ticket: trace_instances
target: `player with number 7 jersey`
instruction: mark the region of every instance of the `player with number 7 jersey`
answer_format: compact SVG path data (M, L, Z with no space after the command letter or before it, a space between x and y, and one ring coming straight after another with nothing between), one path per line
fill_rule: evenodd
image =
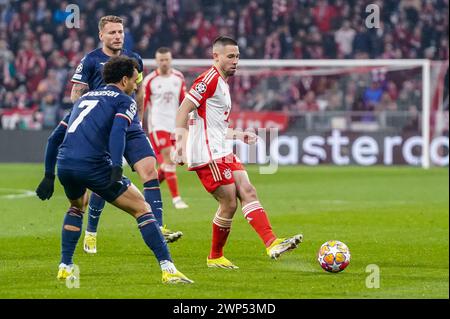
M137 112L136 102L130 96L137 88L136 80L138 76L138 65L135 60L127 57L114 57L104 64L103 77L107 85L102 88L86 93L75 103L68 124L67 132L59 149L57 166L58 170L58 176L70 205L63 223L61 253L61 258L57 278L62 279L72 278L73 266L73 257L77 243L81 235L83 214L88 188L107 201L131 215L135 218L145 243L153 252L161 267L163 283L189 283L193 282L176 269L156 218L150 207L138 189L127 178L122 175L122 158L124 154L126 141L126 135Z
M116 116L123 117L131 123L136 114L137 110L136 102L129 96L122 92L114 86L108 85L100 89L93 91L87 93L75 103L69 120L67 133L59 149L58 158L58 168L67 168L83 170L104 166L105 164L112 165L108 144L108 140L113 122L112 119ZM89 121L85 119L89 116Z
M99 37L102 43L102 47L92 51L83 58L72 78L73 86L71 96L71 100L75 103L86 91L98 89L105 85L102 73L105 65L112 57L123 56L131 58L137 62L138 76L136 80L136 103L138 111L142 105L142 91L141 87L143 67L142 59L136 53L123 49L124 33L123 19L116 16L103 16L99 22ZM132 120L130 127L127 131L124 156L128 164L139 176L143 185L143 193L146 200L150 205L167 241L172 242L177 240L182 236L182 232L169 230L163 223L163 207L156 168L156 161L154 152L146 135L142 128L138 114ZM36 189L36 194L41 200L50 199L54 190L54 171L58 149L65 135L69 116L66 116L52 133L48 140L45 153L45 174L43 179ZM91 254L97 253L97 229L100 217L106 201L93 191L89 203L88 223L84 239L84 251ZM80 123L89 110L89 106L81 112L77 118Z

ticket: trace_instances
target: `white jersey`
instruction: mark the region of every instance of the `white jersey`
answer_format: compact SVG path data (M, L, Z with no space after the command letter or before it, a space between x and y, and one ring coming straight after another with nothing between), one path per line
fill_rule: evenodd
M229 118L231 110L231 98L228 85L214 66L197 78L186 96L190 100L198 107L191 113L189 121L189 133L187 143L187 160L189 169L193 169L202 167L213 161L221 158L233 152L232 141L226 138L227 132L229 125Z
M149 131L165 131L173 133L175 129L175 121L178 108L184 98L186 89L185 85L185 81L182 73L176 70L172 69L168 75L162 75L156 70L147 75L143 80L144 90L144 107L149 107L148 117Z

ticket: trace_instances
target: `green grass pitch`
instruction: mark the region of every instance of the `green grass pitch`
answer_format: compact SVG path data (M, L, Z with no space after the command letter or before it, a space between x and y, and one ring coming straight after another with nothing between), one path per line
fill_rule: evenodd
M440 298L449 298L449 168L434 168L427 171L419 168L395 167L280 167L277 173L272 175L260 175L256 166L248 166L249 175L268 214L275 232L280 237L303 233L304 241L297 250L286 254L276 261L269 259L259 238L238 209L224 254L241 268L237 270L210 269L206 267L206 257L209 251L211 234L211 221L218 205L201 185L195 173L178 168L181 194L190 206L187 210L176 211L171 205L166 184L162 186L165 211L165 222L169 228L184 231L184 238L169 246L177 267L196 282L192 285L165 286L161 282L160 271L155 259L143 242L134 219L108 204L99 223L98 252L95 256L85 254L79 242L73 260L80 268L80 288L70 289L55 279L60 256L60 230L67 203L58 181L52 200L43 202L34 196L27 196L26 190L34 190L42 175L43 165L1 164L0 169L0 298L216 298ZM352 259L347 269L339 274L325 273L317 263L316 254L321 244L333 238L345 242L350 248ZM370 263L379 266L380 288L366 288L366 278L371 274L365 270ZM140 187L137 175L126 169L126 174Z

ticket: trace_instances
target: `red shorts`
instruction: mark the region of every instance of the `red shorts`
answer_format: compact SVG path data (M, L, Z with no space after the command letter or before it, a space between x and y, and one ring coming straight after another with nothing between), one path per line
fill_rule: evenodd
M156 154L160 154L162 149L169 147L174 146L174 140L171 133L167 131L153 131L149 133L150 140L152 144L154 150Z
M236 155L231 154L222 158L215 160L207 165L197 169L194 168L199 178L206 190L210 193L214 192L219 186L224 185L233 184L235 181L232 172L240 170L245 170L244 166Z

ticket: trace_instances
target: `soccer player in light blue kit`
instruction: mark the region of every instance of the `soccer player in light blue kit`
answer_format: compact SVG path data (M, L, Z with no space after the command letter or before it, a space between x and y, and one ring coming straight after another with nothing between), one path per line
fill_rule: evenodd
M149 206L140 192L126 177L122 176L122 159L126 145L127 132L137 115L137 104L130 96L136 89L136 80L138 76L138 66L135 60L127 57L114 57L104 64L103 77L107 85L99 89L86 93L75 103L68 122L67 132L59 149L57 157L57 173L66 195L70 202L70 207L65 216L62 231L62 253L57 278L66 279L73 275L73 255L81 233L86 192L88 188L109 202L133 216L136 220L143 238L148 247L153 251L162 269L162 283L190 283L194 282L176 269L157 221Z
M103 44L102 47L87 54L82 60L72 78L73 86L70 99L74 102L87 91L96 89L105 84L102 75L103 65L113 56L127 56L135 59L138 63L138 69L139 73L137 81L138 86L142 81L143 64L141 58L138 54L123 49L124 38L123 27L123 20L116 16L105 16L100 19L99 26L99 37ZM172 231L163 225L163 207L156 166L156 158L150 143L143 130L138 115L133 120L127 133L126 145L124 155L127 161L140 177L144 188L144 197L151 207L152 211L161 227L162 232L167 242L177 241L183 234L178 231ZM50 198L53 191L54 171L57 150L64 136L67 125L68 116L58 126L49 138L46 150L45 161L45 176L37 190L38 195L42 200ZM97 229L100 216L106 201L96 194L92 193L89 204L88 224L85 235L83 248L88 253L97 253ZM138 111L141 112L143 100L142 90L138 88L137 101Z

